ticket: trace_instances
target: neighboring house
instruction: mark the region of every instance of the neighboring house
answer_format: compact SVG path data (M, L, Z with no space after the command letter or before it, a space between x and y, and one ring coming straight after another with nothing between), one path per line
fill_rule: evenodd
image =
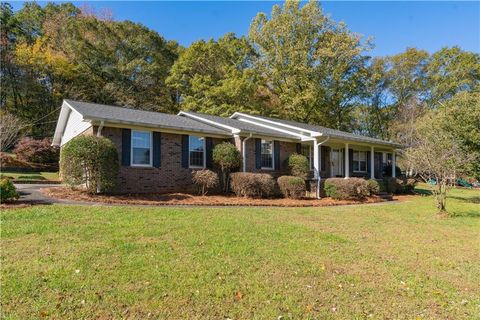
M191 172L198 169L212 168L212 149L217 144L227 140L234 143L242 155L242 171L251 172L264 172L277 176L289 173L286 161L291 154L296 152L305 155L309 160L312 171L312 187L322 178L333 177L351 177L382 178L383 170L387 163L392 165L391 175L395 177L395 149L402 147L395 143L349 133L314 125L241 113L235 113L229 118L191 112L181 112L176 115L68 100L64 100L52 144L62 146L75 136L89 134L107 137L114 142L117 147L121 166L118 179L118 192L136 193L155 192L167 193L192 190Z

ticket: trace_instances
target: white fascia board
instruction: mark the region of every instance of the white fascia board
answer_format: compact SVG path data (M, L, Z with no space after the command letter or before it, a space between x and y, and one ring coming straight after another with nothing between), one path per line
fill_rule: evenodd
M83 120L85 120L83 114L82 114L78 111L71 105L65 100L64 99L64 104L68 106L71 110L75 112L81 116Z
M272 125L279 126L280 126L291 129L309 133L312 137L318 137L323 135L322 133L302 128L291 125L286 124L258 117L246 114L240 112L236 112L229 118L236 119L240 116L240 117L244 117L258 121L267 123ZM278 128L272 127L269 128L276 129ZM258 123L252 122L253 124L257 124ZM242 119L237 119L240 120Z
M229 130L234 134L238 134L242 131L240 129L232 127L227 125L221 124L212 120L206 119L200 116L194 115L187 112L181 111L177 114L180 116L185 116L196 120L202 122L206 123L210 125L220 127Z
M52 145L57 146L61 145L61 141L67 122L71 109L68 105L65 105L65 101L62 105L58 120L56 126L53 139L52 141Z
M286 130L278 128L268 125L256 122L248 119L243 119L241 118L237 120L248 123L262 127L277 131L283 133L291 135L297 137L301 139L306 138L312 138L299 133Z

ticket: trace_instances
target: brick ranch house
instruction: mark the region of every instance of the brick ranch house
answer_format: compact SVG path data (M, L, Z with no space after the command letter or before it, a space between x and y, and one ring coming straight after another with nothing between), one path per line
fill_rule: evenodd
M242 154L242 167L240 171L269 173L276 177L289 172L286 161L291 154L296 152L304 155L309 159L312 175L310 185L315 191L320 179L331 177L351 177L382 178L384 168L388 163L392 168L391 176L395 177L395 151L402 146L395 143L309 124L236 112L229 118L191 112L181 112L176 115L68 100L63 101L52 144L62 146L74 137L87 134L107 137L114 142L119 153L120 168L116 192L122 193L166 193L191 191L193 187L191 176L192 170L212 168L212 150L215 145L224 141L231 141Z

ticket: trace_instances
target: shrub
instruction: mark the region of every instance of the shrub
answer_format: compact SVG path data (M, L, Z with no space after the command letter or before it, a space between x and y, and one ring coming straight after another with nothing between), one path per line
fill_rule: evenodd
M89 193L104 192L111 191L114 187L119 168L118 159L118 154L115 146L108 138L93 136L78 136L70 141L62 147L60 159L60 174L65 183L73 187L81 185L84 185Z
M0 180L0 202L2 203L8 201L15 200L13 199L18 199L19 196L16 190L16 188L11 180L7 178L3 178L1 179Z
M297 199L301 198L305 196L306 190L305 180L299 177L293 176L282 176L277 179L277 181L280 191L285 198L290 198Z
M294 153L289 156L288 161L288 165L291 171L292 175L300 178L305 179L304 180L308 178L310 172L310 168L308 160L304 155Z
M379 193L380 191L380 187L379 182L373 179L369 179L368 181L367 179L367 186L369 195L375 195Z
M55 146L51 146L51 140L47 138L42 140L38 140L30 138L22 138L17 144L13 152L15 153L18 159L28 162L42 164L48 164L57 163L59 160L59 148Z
M231 143L227 142L223 142L223 143L216 145L213 150L213 160L220 168L222 175L222 189L225 193L228 192L229 187L228 185L230 172L240 167L241 163L241 155L237 148Z
M387 177L389 178L385 178L386 191L393 194L406 194L413 193L416 184L416 180L414 179L398 178Z
M363 199L369 195L369 191L367 181L361 178L350 178L346 179L340 178L330 178L325 180L325 187L324 185L326 195L333 198L338 200L353 199Z
M206 195L208 191L218 186L219 181L218 176L216 173L210 170L206 169L202 170L192 171L192 179L195 184L199 189L200 194L202 195Z
M231 186L232 190L237 196L262 198L269 197L273 196L275 189L275 182L272 176L268 174L238 172L231 174Z
M392 165L386 165L383 169L383 177L391 177L392 175ZM398 177L401 173L401 171L400 167L396 166L396 174Z

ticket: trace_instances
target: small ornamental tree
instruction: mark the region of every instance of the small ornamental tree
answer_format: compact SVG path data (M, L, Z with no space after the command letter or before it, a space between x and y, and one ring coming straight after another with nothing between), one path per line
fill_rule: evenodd
M44 164L49 164L58 163L59 159L59 147L51 145L51 139L47 138L40 140L38 140L26 137L22 139L17 143L13 152L15 153L18 159L33 163Z
M239 168L241 164L241 157L240 153L236 147L231 143L227 142L223 142L223 143L216 145L213 150L213 160L219 167L221 171L221 183L223 192L227 193L229 189L229 174L234 170Z
M214 189L218 184L218 177L217 173L207 169L203 169L205 170L197 170L192 172L192 179L195 184L198 188L200 193L202 196L206 195L208 191Z
M307 179L310 172L310 169L308 159L303 155L295 153L294 153L289 156L288 161L288 165L291 171L292 175L303 179Z
M447 214L446 206L447 190L449 180L465 171L468 166L475 159L473 154L464 151L452 132L444 129L445 114L440 111L432 111L418 120L417 123L413 146L407 149L405 153L406 158L412 168L421 176L424 181L432 181L435 183L432 190L435 196L437 206L439 213L443 215Z
M114 188L119 168L117 150L113 142L106 138L94 136L79 136L69 141L61 150L60 159L60 173L64 182L72 187L84 185L89 193L108 192Z

